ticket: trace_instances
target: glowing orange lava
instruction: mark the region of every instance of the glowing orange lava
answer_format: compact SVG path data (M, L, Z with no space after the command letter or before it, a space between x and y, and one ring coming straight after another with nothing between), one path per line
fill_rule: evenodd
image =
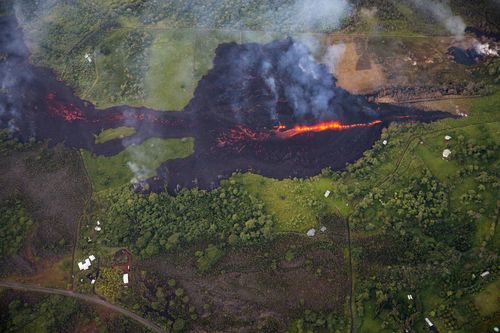
M338 121L333 121L320 123L315 125L299 125L287 130L281 131L276 132L278 137L287 138L303 133L314 132L331 131L329 130L337 131L350 129L363 127L367 127L382 123L382 120L377 120L367 123L362 123L344 124ZM280 126L280 130L284 127Z

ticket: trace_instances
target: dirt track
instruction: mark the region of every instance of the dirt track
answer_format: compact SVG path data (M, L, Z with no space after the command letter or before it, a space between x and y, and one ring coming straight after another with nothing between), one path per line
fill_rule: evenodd
M131 319L132 319L155 332L163 333L167 332L157 325L145 319L130 311L101 299L95 296L86 295L67 290L48 288L32 285L4 281L0 281L0 287L23 291L37 292L76 298L84 301L90 303L105 307L111 310L119 313Z

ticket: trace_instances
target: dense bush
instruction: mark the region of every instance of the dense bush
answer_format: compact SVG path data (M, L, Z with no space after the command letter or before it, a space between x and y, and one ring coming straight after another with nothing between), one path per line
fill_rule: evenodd
M26 238L33 223L31 218L25 209L21 201L19 200L11 199L0 203L0 240L1 238L0 247L0 258L17 253L21 248Z
M217 244L228 244L232 246L250 244L271 239L273 223L273 218L265 213L263 204L234 182L224 182L221 187L210 192L196 189L189 190L184 189L175 196L171 196L167 193L151 193L147 195L134 193L127 188L123 188L109 192L102 197L104 205L104 216L95 216L105 224L105 241L111 246L130 246L134 252L144 257L150 257L162 251L167 251L203 240L211 241Z

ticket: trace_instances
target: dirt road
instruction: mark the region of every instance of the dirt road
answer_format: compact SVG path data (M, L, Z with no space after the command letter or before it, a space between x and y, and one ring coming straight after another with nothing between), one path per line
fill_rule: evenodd
M86 302L102 306L119 313L127 317L132 319L155 332L161 333L165 333L167 332L157 325L149 321L130 311L101 299L95 296L82 294L67 290L51 288L47 288L34 285L24 284L14 282L0 281L0 287L24 291L36 292L76 298Z

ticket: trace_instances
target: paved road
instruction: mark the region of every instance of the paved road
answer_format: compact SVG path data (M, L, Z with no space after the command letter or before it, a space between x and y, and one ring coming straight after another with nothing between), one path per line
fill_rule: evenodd
M167 332L157 325L145 319L130 311L101 299L95 296L82 294L67 290L41 287L39 286L5 281L0 281L0 287L24 291L37 292L49 294L59 295L76 298L87 302L102 306L119 313L134 320L155 332L161 333L165 333Z

